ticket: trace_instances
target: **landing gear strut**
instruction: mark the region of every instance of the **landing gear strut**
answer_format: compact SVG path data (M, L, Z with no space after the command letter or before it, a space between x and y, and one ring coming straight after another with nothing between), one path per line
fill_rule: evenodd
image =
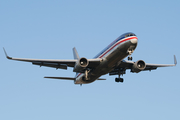
M88 72L90 71L86 70L85 70L84 74L85 74L83 78L82 79L86 81L87 80L89 80L88 76Z
M85 70L85 80L88 80L88 70Z
M115 78L115 82L123 82L125 80L119 76L123 75L122 76L124 75L122 74L126 74L126 68L118 68L113 70L108 74L111 75L119 75L117 76L119 77Z

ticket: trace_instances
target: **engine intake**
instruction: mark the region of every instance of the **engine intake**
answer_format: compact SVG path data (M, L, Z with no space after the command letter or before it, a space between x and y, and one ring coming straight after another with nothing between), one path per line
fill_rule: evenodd
M131 69L131 73L132 72L138 73L146 68L146 63L142 60L138 60L138 61L134 63Z
M86 58L80 58L76 63L74 67L73 73L74 72L81 72L83 70L88 66L89 62Z

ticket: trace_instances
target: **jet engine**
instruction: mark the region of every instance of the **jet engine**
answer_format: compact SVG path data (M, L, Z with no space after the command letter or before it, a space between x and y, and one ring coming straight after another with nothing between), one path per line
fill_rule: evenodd
M134 63L131 69L131 73L132 72L138 73L146 68L146 63L142 60L138 60L138 61Z
M86 68L88 66L89 62L86 58L81 58L79 59L78 59L74 67L73 72L80 72Z

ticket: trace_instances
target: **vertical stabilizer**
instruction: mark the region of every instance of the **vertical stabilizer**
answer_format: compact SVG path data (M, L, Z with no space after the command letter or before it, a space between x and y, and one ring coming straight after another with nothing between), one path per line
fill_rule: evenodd
M79 56L75 47L74 46L73 51L74 59L79 59Z

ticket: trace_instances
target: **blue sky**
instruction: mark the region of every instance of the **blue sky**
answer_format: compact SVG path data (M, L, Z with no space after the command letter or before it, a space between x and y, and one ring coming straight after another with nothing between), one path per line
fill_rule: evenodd
M138 46L132 56L134 61L141 59L148 63L153 63L172 64L174 53L179 61L180 52L179 43L180 25L180 0L153 0L149 1L141 0L131 0L127 1L115 0L94 0L88 1L80 0L76 1L70 0L20 0L16 1L12 0L0 0L0 13L1 17L0 22L0 44L1 48L5 47L7 52L10 56L26 58L53 59L73 59L72 47L76 47L81 57L92 58L120 35L126 32L133 32L138 36L139 40ZM118 76L111 76L105 75L106 81L98 81L81 87L78 85L74 85L72 81L64 81L44 79L43 76L64 76L73 77L72 67L66 71L43 67L35 66L29 63L6 60L3 50L0 53L1 62L0 91L0 119L5 120L40 120L38 119L48 120L52 119L57 120L63 119L68 120L93 120L110 120L108 119L118 120L122 119L127 120L145 120L160 119L167 120L171 119L176 120L180 120L180 87L179 66L166 68L160 68L155 71L147 72L142 72L138 74L127 71L127 74L123 76L125 83L115 83L114 78Z

